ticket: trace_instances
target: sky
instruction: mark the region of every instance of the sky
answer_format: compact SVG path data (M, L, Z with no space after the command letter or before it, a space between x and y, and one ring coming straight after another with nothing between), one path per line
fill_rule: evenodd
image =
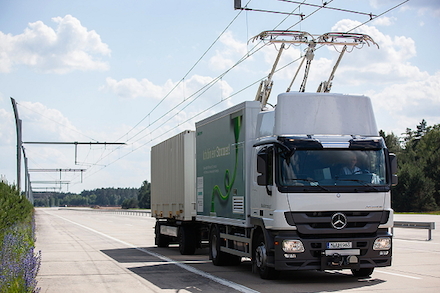
M329 32L347 32L367 34L377 43L356 48L345 54L334 77L331 92L364 95L371 97L378 128L400 136L408 128L414 129L424 118L429 125L440 124L440 62L438 56L440 45L440 1L422 0L327 0L326 9L304 4L322 6L324 1L241 0L241 5L253 10L234 10L234 0L161 0L127 1L7 0L0 2L0 175L11 183L16 182L16 130L11 98L15 99L22 124L22 138L24 142L91 142L95 144L68 145L24 144L33 191L57 190L75 192L104 187L140 187L144 180L150 180L150 151L152 146L184 130L195 130L195 122L241 102L254 99L260 81L268 75L280 47L250 40L265 30L294 30L319 35ZM290 45L280 60L279 68L292 63L274 74L274 86L268 103L275 104L277 94L285 92L305 52L306 45ZM324 46L316 51L311 66L306 91L315 92L321 81L327 80L341 47ZM39 169L83 169L83 172L35 172ZM301 72L291 90L299 90L302 77ZM99 144L95 142L121 143L125 145ZM257 10L284 12L289 14L262 12Z

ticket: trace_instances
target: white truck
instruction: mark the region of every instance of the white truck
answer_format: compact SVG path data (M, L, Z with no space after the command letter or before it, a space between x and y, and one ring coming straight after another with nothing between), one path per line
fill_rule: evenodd
M397 183L395 155L389 153L382 138L378 133L370 99L363 96L322 93L287 92L278 95L275 108L269 110L262 106L261 101L247 101L196 123L195 131L185 131L153 147L151 151L151 199L153 216L157 219L155 230L155 242L160 248L178 242L181 254L191 254L206 243L209 245L209 256L214 265L238 265L244 257L250 259L262 278L274 278L280 270L326 270L351 269L354 276L369 276L375 267L390 266L392 257L392 236L390 232L393 222L390 194L391 186Z

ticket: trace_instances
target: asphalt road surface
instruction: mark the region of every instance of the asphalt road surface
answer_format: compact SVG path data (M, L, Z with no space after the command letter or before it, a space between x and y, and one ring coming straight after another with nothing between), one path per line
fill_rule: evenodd
M51 208L36 208L37 238L36 249L42 251L42 261L37 280L42 292L176 292L180 293L191 292L195 293L206 292L383 292L440 292L440 216L412 215L396 215L395 220L436 222L437 229L432 232L433 240L427 242L428 230L395 228L394 232L393 265L389 267L376 269L369 279L359 279L352 277L350 271L317 271L283 272L278 280L261 280L257 274L251 272L250 260L243 259L241 266L223 267L216 267L208 260L207 249L197 250L194 256L181 256L176 245L166 248L157 248L154 244L154 228L155 219L147 217L102 213Z

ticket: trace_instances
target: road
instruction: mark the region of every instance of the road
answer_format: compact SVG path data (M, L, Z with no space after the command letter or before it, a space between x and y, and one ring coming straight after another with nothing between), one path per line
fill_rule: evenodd
M198 250L194 256L181 256L177 247L157 248L154 244L154 218L70 210L54 208L36 208L37 238L36 249L42 251L42 263L37 279L41 292L137 292L266 292L404 292L438 292L440 285L440 216L410 215L397 215L394 220L423 221L435 221L437 229L432 234L433 240L426 241L429 231L395 228L393 263L391 267L376 269L370 279L356 279L347 271L331 271L283 272L278 280L261 280L258 275L251 272L250 261L246 260L238 267L217 267L212 265L207 256L207 249Z

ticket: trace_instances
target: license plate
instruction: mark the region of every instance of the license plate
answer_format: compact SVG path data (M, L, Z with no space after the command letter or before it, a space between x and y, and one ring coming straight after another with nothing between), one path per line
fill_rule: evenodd
M328 242L327 244L327 248L330 249L341 249L352 248L352 242Z

